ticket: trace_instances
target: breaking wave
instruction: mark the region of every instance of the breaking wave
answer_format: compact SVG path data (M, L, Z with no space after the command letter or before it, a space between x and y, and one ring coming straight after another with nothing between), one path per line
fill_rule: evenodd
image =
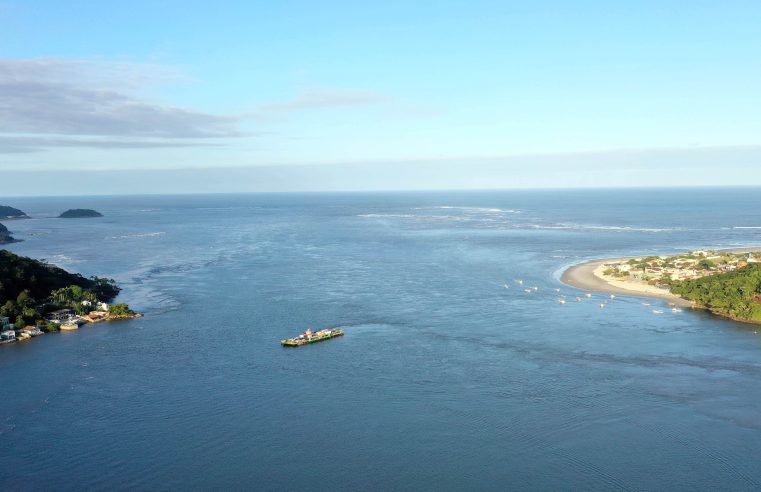
M105 239L127 239L138 238L153 237L160 236L165 234L165 232L153 232L149 233L140 233L123 235L115 236L109 236Z

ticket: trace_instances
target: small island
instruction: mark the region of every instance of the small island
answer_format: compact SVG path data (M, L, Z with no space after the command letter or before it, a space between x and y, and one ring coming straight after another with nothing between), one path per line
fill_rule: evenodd
M103 217L103 215L95 210L87 209L71 209L62 213L58 218L86 218Z
M0 218L7 219L16 219L29 218L26 213L16 208L8 206L0 205Z
M127 304L108 304L120 291L114 280L97 277L86 278L41 261L16 255L6 250L0 250L0 345L25 340L43 333L78 329L82 324L141 317L142 315L131 310Z
M582 289L635 296L661 298L678 305L707 309L714 314L746 322L761 322L761 252L749 250L717 251L701 250L677 255L624 258L593 261L571 267L563 273L561 280L565 283Z
M0 244L6 244L10 243L17 242L17 240L13 238L9 230L2 224L0 224Z

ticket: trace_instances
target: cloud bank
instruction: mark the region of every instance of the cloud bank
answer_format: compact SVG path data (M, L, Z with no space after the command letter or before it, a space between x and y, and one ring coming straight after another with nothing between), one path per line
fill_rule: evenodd
M147 65L52 59L19 60L15 59L0 59L0 152L27 152L52 147L134 148L145 147L200 146L199 139L214 139L240 136L237 126L238 119L149 101L135 95L134 90L153 74L159 77L165 75L153 65Z

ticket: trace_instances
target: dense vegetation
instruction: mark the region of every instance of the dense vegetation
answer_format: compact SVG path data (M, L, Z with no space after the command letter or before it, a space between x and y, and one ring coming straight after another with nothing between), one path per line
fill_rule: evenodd
M128 304L113 304L109 306L108 312L112 316L119 317L130 316L135 314L135 312L129 308Z
M86 309L81 301L112 300L120 291L113 280L95 277L86 278L78 274L73 274L45 262L19 256L4 250L0 250L0 316L7 316L18 326L36 323L42 319L44 313L57 309L70 308L80 313Z
M0 224L0 244L15 242L15 240L11 235L9 230L2 224Z
M88 209L71 209L62 213L58 218L82 218L99 217L104 216L98 212L94 210Z
M16 208L8 206L4 206L0 205L0 218L25 218L28 216L24 212Z
M707 308L716 313L744 320L761 321L761 263L753 263L729 272L683 281L674 281L671 286L672 292Z

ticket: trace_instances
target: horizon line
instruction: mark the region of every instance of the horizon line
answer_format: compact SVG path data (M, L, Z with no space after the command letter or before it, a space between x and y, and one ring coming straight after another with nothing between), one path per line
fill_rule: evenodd
M596 191L637 190L643 191L656 190L683 190L755 188L761 188L761 184L753 184L749 185L680 185L648 186L608 186L522 187L506 188L502 187L488 188L456 188L422 189L342 190L338 189L333 190L265 191L198 192L135 193L115 193L71 195L1 195L0 200L20 198L22 199L49 198L128 197L187 196L255 195L292 195L351 194L386 194L403 193L407 194L422 193L464 193L483 192L570 191ZM20 220L18 219L2 219L6 220Z

